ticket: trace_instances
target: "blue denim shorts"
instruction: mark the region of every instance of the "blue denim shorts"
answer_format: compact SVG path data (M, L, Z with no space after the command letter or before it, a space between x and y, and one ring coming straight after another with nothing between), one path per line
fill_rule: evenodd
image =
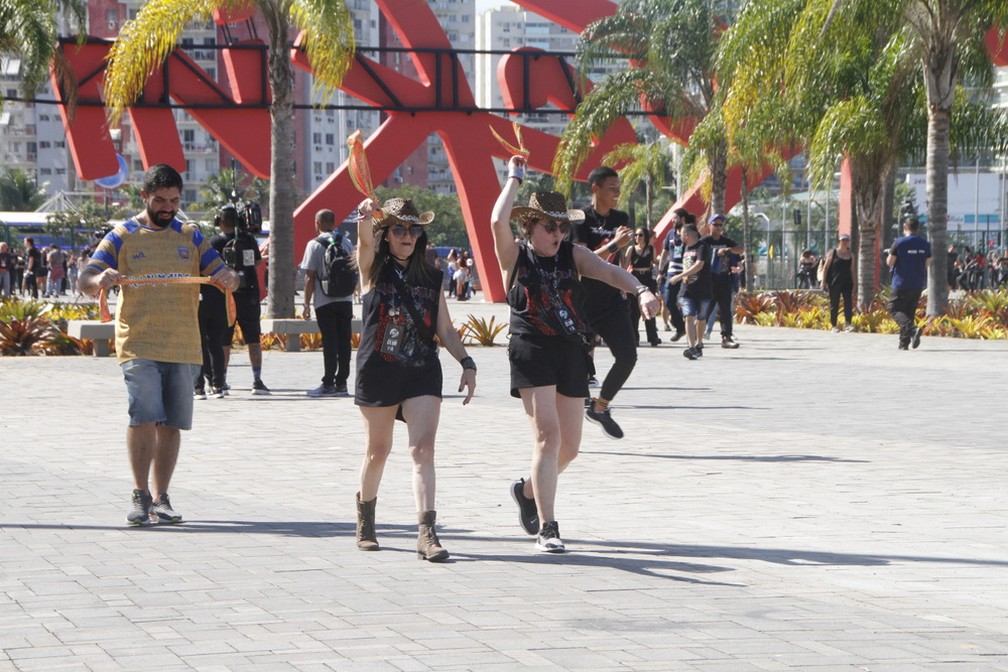
M138 359L125 362L121 365L127 389L130 421L129 426L137 426L153 422L182 430L188 430L192 427L194 381L200 370L200 365L161 362Z
M684 317L695 317L705 320L709 312L709 308L711 303L711 299L695 299L691 297L679 296L678 302Z

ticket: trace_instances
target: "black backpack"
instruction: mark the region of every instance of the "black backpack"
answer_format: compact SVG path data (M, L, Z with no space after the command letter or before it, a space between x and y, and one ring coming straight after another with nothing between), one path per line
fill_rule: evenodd
M328 297L344 297L352 295L357 285L358 275L353 263L351 255L343 248L344 232L335 232L317 237L318 242L325 246L322 267L319 278L323 294Z
M221 253L222 260L231 268L239 273L240 278L238 291L253 289L258 285L256 273L255 259L258 249L254 244L254 239L244 233L236 233L234 237L226 242Z

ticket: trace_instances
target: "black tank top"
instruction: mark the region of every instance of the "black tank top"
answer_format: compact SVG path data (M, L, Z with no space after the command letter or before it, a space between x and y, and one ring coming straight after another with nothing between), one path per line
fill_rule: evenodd
M371 290L362 297L363 311L361 340L358 352L358 372L367 364L393 365L411 368L420 368L438 360L438 347L432 338L436 332L441 286L440 278L435 278L420 286L411 286L408 279L397 264L390 259L384 266ZM394 355L382 351L386 328L392 324L397 324L402 330L401 345ZM416 324L410 310L403 304L403 300L410 300L422 324ZM398 290L393 274L400 274L407 297Z
M584 291L573 260L573 244L563 240L555 257L540 257L534 253L526 241L519 243L519 249L507 297L511 309L510 334L557 336L580 341L580 335L587 331L582 308Z
M841 287L845 287L853 284L852 269L852 263L853 257L846 259L841 258L836 250L834 249L833 258L830 264L829 273L828 284L832 286Z
M648 245L643 252L638 254L634 248L630 248L630 260L632 268L636 271L642 272L647 271L649 274L653 263L653 247Z

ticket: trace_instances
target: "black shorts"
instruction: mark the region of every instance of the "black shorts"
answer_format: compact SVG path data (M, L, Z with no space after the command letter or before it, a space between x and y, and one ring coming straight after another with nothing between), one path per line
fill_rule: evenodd
M407 399L423 396L434 396L442 399L443 376L440 362L437 358L419 367L405 367L384 362L376 359L371 365L358 370L356 377L355 404L362 406L385 407L398 405Z
M508 348L511 376L511 396L518 398L520 389L555 385L559 394L570 397L585 397L589 396L588 383L588 355L580 344L557 336L528 336L516 334L511 336Z
M248 344L250 342L259 343L261 335L261 326L260 322L261 314L260 300L258 291L235 292L234 297L236 309L236 324L240 326L244 343ZM229 346L233 341L234 325L230 325L227 331L224 343Z

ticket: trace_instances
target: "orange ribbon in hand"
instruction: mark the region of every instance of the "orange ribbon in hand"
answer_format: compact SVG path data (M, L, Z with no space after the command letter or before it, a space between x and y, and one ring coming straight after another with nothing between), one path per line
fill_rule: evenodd
M181 277L155 278L124 277L114 284L121 285L157 285L180 284L215 284L209 277L195 276L179 276ZM107 299L107 288L102 287L100 291L99 298L99 303L101 315L101 322L105 323L110 322L112 318ZM227 313L229 326L234 325L236 318L236 307L232 292L222 289L227 297Z
M517 122L513 122L513 127L518 144L517 148L502 137L491 125L490 130L492 134L505 149L513 155L522 155L526 160L530 157L530 152L524 145L520 124Z

